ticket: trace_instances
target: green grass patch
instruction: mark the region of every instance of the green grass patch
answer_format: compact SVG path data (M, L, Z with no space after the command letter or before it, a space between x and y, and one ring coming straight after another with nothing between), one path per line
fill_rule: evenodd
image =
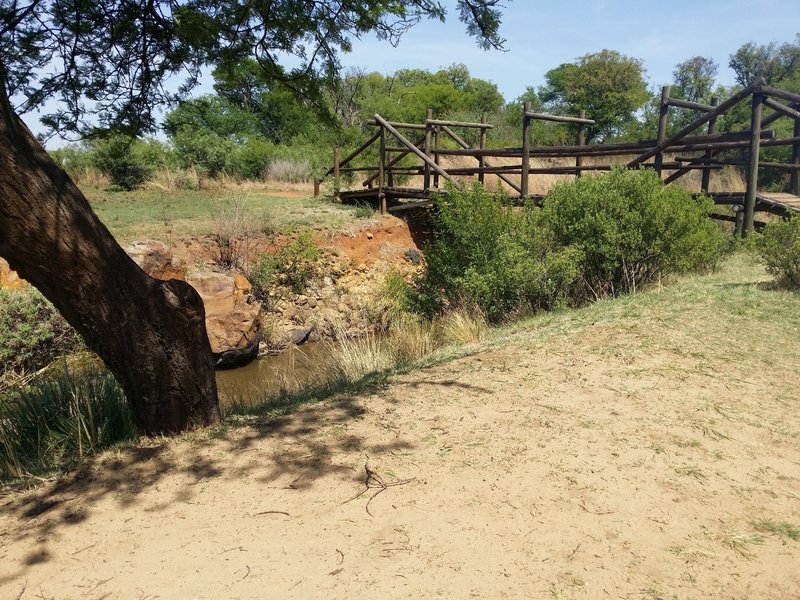
M0 397L0 480L11 480L46 475L68 468L86 457L118 443L135 439L137 435L130 411L121 388L109 373L71 374L65 370L59 377L42 379L23 389Z
M356 209L309 197L288 197L266 191L228 190L173 190L143 189L125 192L110 192L102 188L87 186L82 190L89 200L92 207L116 238L123 242L147 238L168 240L172 237L196 236L213 233L220 206L234 198L245 196L247 209L251 219L261 224L264 229L283 232L309 228L340 228L356 220Z

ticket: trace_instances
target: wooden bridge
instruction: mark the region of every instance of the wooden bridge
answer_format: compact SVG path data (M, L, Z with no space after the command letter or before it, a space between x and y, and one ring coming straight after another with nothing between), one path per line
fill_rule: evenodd
M487 146L488 132L494 127L482 118L480 124L434 119L430 109L422 124L391 122L377 114L367 123L377 130L355 150L342 159L334 149L334 165L326 174L340 182L342 175L366 174L361 189L341 191L337 194L345 203L366 202L379 207L382 213L433 205L440 194L445 193L444 181L460 187L472 178L485 184L487 177L494 177L510 190L512 201L541 201L544 195L529 192L535 177L541 175L570 175L578 177L585 172L609 170L616 166L653 168L669 184L694 171L701 171L700 192L713 197L717 204L730 206L734 214L717 213L710 216L735 222L737 232L746 235L760 224L753 219L756 212L764 211L784 217L800 211L800 95L773 88L757 81L720 103L716 98L708 105L670 97L670 86L662 89L657 139L599 144L586 144L585 127L595 123L582 112L577 117L532 113L530 103L525 103L522 120L522 146L512 148L491 148ZM538 120L572 124L577 128L576 144L561 146L535 146L531 138L531 124ZM745 171L746 191L710 191L711 173L727 166L740 167ZM749 100L751 112L750 127L742 132L716 133L717 120L736 106ZM765 168L787 170L791 173L788 193L772 193L758 190L758 174ZM699 115L676 133L667 136L668 114L672 108L696 111ZM792 146L791 163L764 162L759 159L762 147ZM793 119L794 127L792 137L779 139L770 125L782 118ZM459 134L459 130L478 130L476 145L471 145ZM532 159L558 159L562 164L531 165ZM741 158L725 159L724 153L736 150ZM475 165L451 164L466 156ZM371 156L370 164L357 164L356 159ZM377 162L371 149L376 143L378 147Z

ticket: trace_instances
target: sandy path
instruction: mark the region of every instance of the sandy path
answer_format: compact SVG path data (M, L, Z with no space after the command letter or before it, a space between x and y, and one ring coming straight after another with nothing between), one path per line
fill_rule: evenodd
M0 501L0 598L32 598L558 598L800 598L800 545L768 524L800 524L800 412L798 406L800 335L761 324L747 350L735 346L736 332L654 303L641 309L628 302L617 311L632 311L629 319L555 325L548 333L518 334L511 345L403 376L371 395L312 406L270 424L233 426L211 439L206 434L104 456L53 488ZM385 483L414 480L387 488L367 503L380 486L349 502L364 487L366 460ZM772 357L750 354L774 334L797 340Z

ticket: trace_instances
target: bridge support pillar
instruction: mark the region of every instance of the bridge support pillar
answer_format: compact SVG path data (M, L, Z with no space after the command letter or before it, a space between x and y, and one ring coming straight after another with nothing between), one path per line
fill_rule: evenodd
M760 136L764 95L760 93L754 93L752 99L751 126L747 178L742 236L746 237L754 230L754 219L758 181L758 177L760 146Z

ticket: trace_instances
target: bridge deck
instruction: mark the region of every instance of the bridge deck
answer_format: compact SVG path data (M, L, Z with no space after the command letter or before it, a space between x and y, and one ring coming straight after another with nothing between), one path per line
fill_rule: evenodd
M756 197L759 204L763 203L777 209L787 214L793 212L800 212L800 197L788 193L778 192L758 192Z

